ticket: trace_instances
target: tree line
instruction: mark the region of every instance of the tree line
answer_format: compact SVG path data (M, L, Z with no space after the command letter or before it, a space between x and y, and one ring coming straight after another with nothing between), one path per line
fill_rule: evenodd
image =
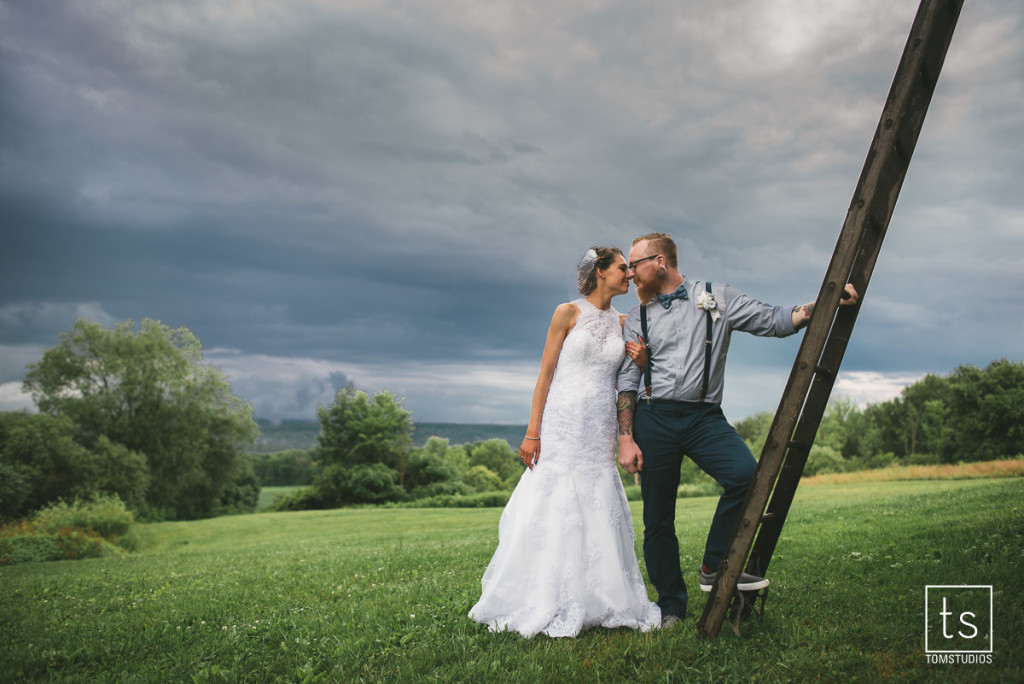
M203 362L201 342L186 327L172 329L152 319L120 322L109 329L81 318L37 362L30 364L22 386L35 402L38 412L0 412L0 522L24 518L56 501L115 496L146 520L192 519L255 509L262 483L301 484L310 486L280 504L288 508L322 508L361 503L378 503L447 495L462 496L513 489L522 471L515 454L504 440L491 440L451 447L444 439L430 439L423 448L412 447L412 416L391 393L381 392L372 397L350 386L339 392L330 406L318 408L320 431L315 449L266 455L249 454L260 432L249 404L232 394L223 373Z
M330 405L318 407L319 434L313 450L258 455L249 453L259 432L249 404L232 394L223 373L203 362L200 341L186 328L171 329L155 320L125 321L108 329L82 318L29 368L22 387L33 397L39 412L0 412L0 521L20 518L55 501L115 495L147 520L186 519L254 510L262 483L308 485L278 503L280 509L319 508L511 492L524 470L506 440L496 439L452 446L444 439L432 438L421 447L413 446L411 413L388 391L370 395L351 386L339 391ZM824 415L805 473L864 469L895 463L943 463L1011 457L1024 452L1024 362L1001 359L982 369L964 364L945 377L930 375L903 390L900 397L861 409L849 401L833 401ZM771 411L740 420L736 430L759 455L772 421Z
M903 389L899 397L862 408L848 400L833 400L825 411L804 474L859 470L893 464L928 464L985 461L1013 457L1024 453L1024 362L1000 359L982 369L969 365L960 365L948 376L930 374ZM760 454L774 416L768 411L745 418L735 426L756 455Z
M278 510L329 508L354 504L375 504L444 496L463 496L493 491L511 491L524 471L511 447L504 440L495 439L454 446L441 438L430 438L423 447L412 447L413 424L410 413L393 394L385 391L371 395L350 386L339 391L331 405L318 407L319 433L313 455L319 468L308 487L284 498L275 505Z

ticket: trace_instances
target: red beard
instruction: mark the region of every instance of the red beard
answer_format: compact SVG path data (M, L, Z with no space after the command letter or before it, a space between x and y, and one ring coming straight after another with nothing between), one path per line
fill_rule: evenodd
M648 281L639 281L634 278L638 298L641 304L649 304L661 291L662 286L667 277L667 270L661 267L656 273L654 278Z

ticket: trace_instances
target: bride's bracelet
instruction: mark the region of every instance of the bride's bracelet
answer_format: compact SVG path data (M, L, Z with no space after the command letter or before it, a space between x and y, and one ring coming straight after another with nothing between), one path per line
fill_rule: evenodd
M540 437L535 437L525 436L524 439L531 440L539 441L540 439Z

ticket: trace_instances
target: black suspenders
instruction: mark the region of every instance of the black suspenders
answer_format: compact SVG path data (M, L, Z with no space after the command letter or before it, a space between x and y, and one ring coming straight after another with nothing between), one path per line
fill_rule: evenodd
M706 310L706 329L705 352L701 398L702 403L708 393L712 348L712 315L710 310ZM706 282L706 291L709 296L712 294L710 282Z
M706 334L704 356L704 363L701 396L701 402L705 399L709 388L712 347L713 320L710 310L706 310ZM647 319L647 305L641 305L640 314L641 330L644 342L648 347L648 360L644 369L644 375L645 391L648 403L652 400L652 377L649 341ZM706 282L706 292L711 295L712 287L710 282Z
M642 304L640 308L641 331L645 345L647 345L647 361L644 368L644 378L646 397L649 404L652 398L652 387L650 351L649 342L647 320L647 306Z

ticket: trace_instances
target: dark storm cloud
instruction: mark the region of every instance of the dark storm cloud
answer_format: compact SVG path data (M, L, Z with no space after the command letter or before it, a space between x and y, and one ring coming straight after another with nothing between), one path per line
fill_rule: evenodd
M573 263L592 243L627 246L632 236L657 229L677 235L683 269L691 277L725 280L767 302L797 304L815 297L917 5L915 1L768 3L476 3L248 2L0 2L0 220L3 230L0 344L16 362L0 364L0 402L10 402L25 358L49 344L81 314L104 322L151 317L193 329L259 415L309 417L315 403L329 401L340 378L366 389L393 388L425 419L522 420L551 310L572 296ZM1022 6L1008 1L965 7L844 367L902 378L1021 355L1021 302L1024 209L1017 185L1024 169ZM795 352L794 340L734 342L727 399L739 415L774 405ZM863 374L860 385L886 382Z

